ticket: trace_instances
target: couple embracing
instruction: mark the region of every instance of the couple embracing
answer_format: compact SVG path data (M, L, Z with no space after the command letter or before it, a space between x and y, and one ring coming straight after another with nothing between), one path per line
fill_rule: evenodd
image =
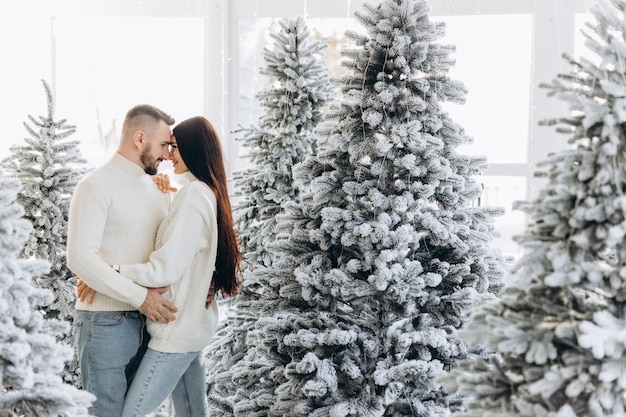
M208 415L202 350L208 345L217 327L218 309L214 294L235 295L241 287L239 264L241 259L234 227L221 146L215 130L205 117L194 117L181 122L172 129L175 119L152 105L137 105L126 114L117 151L108 162L85 175L75 189L70 206L68 226L67 258L68 268L79 277L79 296L76 303L73 330L84 389L97 397L89 412L98 417L142 417L154 411L171 393L177 417ZM170 159L184 186L171 198L168 186L160 190L153 180L160 162Z

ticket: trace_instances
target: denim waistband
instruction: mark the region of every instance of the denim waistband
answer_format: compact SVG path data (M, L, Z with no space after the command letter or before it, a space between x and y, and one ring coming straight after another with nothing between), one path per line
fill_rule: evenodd
M144 316L140 312L136 310L126 311L100 311L78 310L74 310L74 318L91 318L104 315L111 316L119 315L128 318L140 319Z

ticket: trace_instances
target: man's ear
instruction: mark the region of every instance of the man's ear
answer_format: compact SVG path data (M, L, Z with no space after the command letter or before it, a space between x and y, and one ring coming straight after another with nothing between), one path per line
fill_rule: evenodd
M136 130L133 136L133 142L138 148L142 147L142 144L145 138L145 135L143 131L141 130Z

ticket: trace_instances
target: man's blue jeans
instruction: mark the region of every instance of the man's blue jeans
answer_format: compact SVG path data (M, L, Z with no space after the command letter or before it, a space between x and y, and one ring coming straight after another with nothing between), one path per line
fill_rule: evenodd
M149 348L144 355L138 370L126 396L122 417L143 417L156 410L167 397L171 393L177 417L202 417L208 415L208 407L206 397L205 370L202 352L180 353L166 353L153 350Z
M145 324L145 318L137 311L92 311L76 310L74 314L73 329L75 346L77 351L81 374L83 389L95 395L96 399L89 410L90 414L99 417L117 417L121 415L123 405L126 393L146 349L149 338Z

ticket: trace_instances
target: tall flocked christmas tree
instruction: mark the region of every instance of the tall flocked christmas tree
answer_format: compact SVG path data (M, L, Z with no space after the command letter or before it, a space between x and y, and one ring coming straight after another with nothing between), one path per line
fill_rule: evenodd
M269 47L264 48L265 67L259 72L266 77L269 86L256 95L263 112L257 126L237 130L244 147L248 149L252 167L234 173L235 193L240 202L234 208L242 251L248 263L272 264L265 247L275 239L275 218L284 202L296 200L300 190L292 181L292 166L302 161L311 153L312 131L322 117L322 110L332 95L327 70L323 64L323 51L327 46L319 41L310 41L310 32L302 18L278 20L279 30L270 34L274 41Z
M23 258L34 257L47 260L52 264L50 273L36 279L36 284L43 288L52 289L55 296L54 302L45 309L48 316L67 320L72 317L75 298L75 292L73 276L66 264L67 219L71 195L78 181L87 169L80 166L86 163L79 150L79 141L67 139L76 131L74 126L67 124L65 119L55 120L55 103L49 85L42 79L47 101L47 115L38 117L28 116L29 122L23 123L30 136L24 139L26 144L10 146L11 154L1 162L7 175L17 177L23 185L17 200L26 210L25 217L33 223L34 228L21 254Z
M379 6L366 5L355 15L365 28L367 34L345 33L357 45L345 51L347 74L341 81L343 97L318 126L317 155L308 158L294 169L294 179L311 187L298 201L287 203L283 214L278 214L276 243L268 246L275 257L272 266L253 265L247 272L262 285L261 297L248 308L262 312L248 339L249 353L232 367L233 382L239 388L233 401L235 416L423 416L446 415L461 406L460 397L446 394L436 379L468 354L457 333L473 303L492 298L500 286L505 266L503 258L489 247L494 234L493 217L503 210L473 206L481 191L473 177L484 168L486 160L457 154L456 147L471 140L441 108L443 101L463 102L466 91L462 84L448 78L453 46L438 43L445 25L429 21L429 6L424 0L385 0Z
M23 207L14 201L21 186L19 180L6 178L0 169L0 416L42 416L88 416L87 410L94 398L89 394L63 382L60 376L65 362L72 357L73 351L70 346L57 341L58 336L67 331L68 325L65 321L45 318L39 309L54 299L50 290L37 288L31 285L32 277L48 273L49 263L43 260L17 258L33 228L31 222L21 217L24 213Z
M268 244L275 239L276 216L285 202L298 200L300 191L292 179L292 167L310 155L313 129L321 119L322 110L331 97L331 89L326 69L323 65L323 51L326 45L319 41L310 41L310 33L303 18L278 20L279 30L270 34L274 42L264 49L265 67L259 72L266 76L268 87L256 95L264 112L259 120L258 127L250 127L237 131L245 147L249 149L253 166L234 174L236 195L241 198L234 210L239 237L246 264L271 265L272 261L266 249ZM250 301L258 298L258 285L253 281L244 281L244 291L230 303L227 318L223 321L206 354L209 404L216 414L232 413L232 404L228 399L235 391L230 370L232 364L240 359L246 351L246 335L257 320L257 314L250 306Z
M75 132L75 127L67 124L65 119L55 120L55 103L49 85L42 80L47 102L47 116L28 116L30 123L23 122L30 137L24 138L25 144L13 145L10 149L12 154L1 162L7 175L18 178L24 187L19 193L17 200L25 209L25 218L31 221L34 227L20 255L24 258L36 257L50 262L51 268L49 272L35 278L34 285L52 290L54 297L53 302L41 307L48 317L71 321L75 299L75 280L66 263L67 219L71 195L80 177L85 173L86 169L81 167L86 161L80 156L79 141L67 139ZM68 381L78 384L76 360L68 364L65 377ZM71 331L62 336L65 341L71 341Z
M583 32L587 38L586 45L599 58L597 63L589 59L564 56L572 69L545 86L549 92L568 103L572 114L546 123L569 135L570 147L547 157L537 174L546 177L546 185L533 200L515 205L529 216L530 221L525 231L517 239L525 252L515 266L500 299L476 310L463 333L469 343L481 343L496 353L492 361L464 362L452 376L450 388L472 396L465 416L479 417L488 416L594 417L626 415L626 288L624 284L626 276L626 93L626 0L606 0L598 3L591 9L594 19Z

